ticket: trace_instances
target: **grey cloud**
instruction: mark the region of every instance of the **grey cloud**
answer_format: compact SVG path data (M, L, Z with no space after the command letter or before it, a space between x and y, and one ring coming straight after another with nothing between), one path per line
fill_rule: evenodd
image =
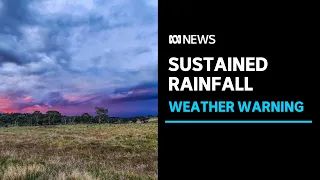
M21 64L21 63L18 57L14 54L10 52L0 49L0 66L4 63L8 62L17 64Z
M14 0L1 0L2 8L1 7L0 18L0 26L3 28L0 28L0 33L10 34L14 34L21 37L21 33L19 27L24 24L28 24L35 23L34 20L33 14L29 11L29 4L34 0L18 0L20 1Z

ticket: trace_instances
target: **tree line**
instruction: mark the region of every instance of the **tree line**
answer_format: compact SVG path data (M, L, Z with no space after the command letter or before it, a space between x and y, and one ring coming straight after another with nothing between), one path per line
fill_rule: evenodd
M108 109L101 107L95 107L96 115L92 116L88 113L84 113L80 116L66 116L62 115L59 111L52 110L48 111L43 115L40 111L36 111L32 113L12 113L0 114L0 127L14 126L36 126L53 125L66 124L64 125L71 124L87 124L100 123L98 124L105 123L136 123L140 121L144 123L148 122L148 119L155 116L150 115L146 116L142 116L126 118L114 117L108 117Z

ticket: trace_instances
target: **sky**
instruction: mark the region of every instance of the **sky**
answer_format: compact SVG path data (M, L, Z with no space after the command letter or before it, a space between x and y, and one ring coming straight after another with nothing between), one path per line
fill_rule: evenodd
M86 112L94 114L94 107L104 107L109 109L109 115L126 117L140 115L156 115L158 110L158 47L157 0L10 0L0 0L0 113L10 113L14 112L29 113L39 110L43 113L49 110L57 110L65 115L80 115Z

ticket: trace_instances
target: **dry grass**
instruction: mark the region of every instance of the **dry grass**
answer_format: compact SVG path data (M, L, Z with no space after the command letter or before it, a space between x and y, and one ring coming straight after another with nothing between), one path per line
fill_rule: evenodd
M89 125L59 126L52 128L26 127L0 128L0 179L16 180L29 179L56 179L67 180L118 179L157 179L157 154L158 150L157 135L157 131L158 127L156 123L150 123L148 124L129 124L107 125Z
M20 165L11 165L4 169L2 177L2 179L9 180L29 179L37 179L41 174L45 172L45 168L43 166L39 165L31 164L33 165L18 166Z

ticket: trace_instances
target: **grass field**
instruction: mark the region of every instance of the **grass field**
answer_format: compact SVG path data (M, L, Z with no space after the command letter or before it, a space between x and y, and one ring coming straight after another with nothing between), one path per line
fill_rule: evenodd
M0 179L21 180L26 179L30 180L35 179L55 179L59 180L68 179L81 179L85 180L96 179L157 179L158 149L158 127L157 123L149 123L145 124L126 124L82 125L75 125L57 126L52 128L36 127L20 127L0 128Z

